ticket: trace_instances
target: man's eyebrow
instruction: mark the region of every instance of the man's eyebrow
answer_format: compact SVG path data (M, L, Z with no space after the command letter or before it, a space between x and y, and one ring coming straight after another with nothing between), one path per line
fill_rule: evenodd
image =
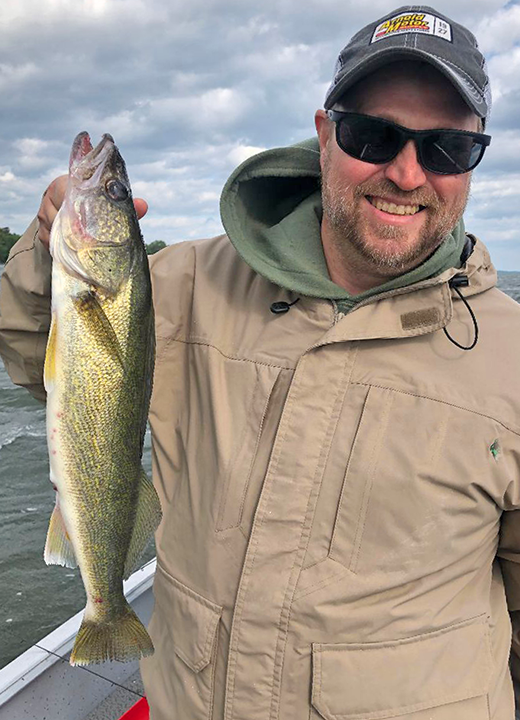
M402 123L401 119L390 110L388 111L383 111L379 114L377 114L363 110L359 110L360 113L375 117L383 120L387 120L401 126L410 129L414 129ZM454 129L452 130L463 129L457 127L448 122L448 123L434 125L433 123L423 130L439 130L443 129L447 130ZM479 133L479 130L474 131Z
M372 112L362 109L355 111L362 114L376 118L389 121L402 126L407 127L403 123L401 119L390 110L388 111L383 111L380 113Z
M381 119L388 120L397 124L402 125L403 125L402 121L395 115L391 112L385 112L381 114L373 115L373 117L377 117Z

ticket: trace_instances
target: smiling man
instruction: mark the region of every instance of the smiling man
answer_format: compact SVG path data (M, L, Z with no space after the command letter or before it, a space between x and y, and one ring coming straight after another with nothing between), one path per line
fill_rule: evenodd
M150 259L156 319L157 355L150 418L154 455L154 479L164 514L157 535L156 607L149 627L156 653L140 665L153 720L514 720L513 678L519 679L520 543L520 307L496 289L496 274L483 242L465 231L462 217L472 175L491 139L484 133L491 103L484 60L470 31L429 7L407 5L365 26L341 51L324 107L315 114L318 138L260 153L236 169L222 191L221 210L226 236L171 245ZM0 349L12 379L43 400L42 371L49 320L49 229L63 198L63 178L49 186L36 220L14 248L3 274L0 301ZM139 215L146 211L144 201L135 201Z
M478 133L480 121L446 77L433 67L412 57L406 60L391 62L355 84L329 114L322 110L315 114L322 159L324 213L321 236L328 267L332 279L353 293L358 293L417 266L434 252L461 218L469 194L470 172L441 174L424 167L413 139L404 138L405 145L387 162L368 163L362 158L364 139L384 147L385 142L397 148L399 130L392 123L421 131L447 128ZM427 135L419 135L422 153L429 152ZM454 134L454 139L463 143L471 139Z

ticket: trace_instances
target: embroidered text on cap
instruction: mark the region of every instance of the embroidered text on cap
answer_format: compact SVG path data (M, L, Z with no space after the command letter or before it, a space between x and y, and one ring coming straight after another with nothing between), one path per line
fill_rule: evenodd
M431 14L423 13L402 13L379 24L374 31L370 44L387 38L406 33L419 33L433 35L444 39L450 42L452 40L450 24L444 20Z

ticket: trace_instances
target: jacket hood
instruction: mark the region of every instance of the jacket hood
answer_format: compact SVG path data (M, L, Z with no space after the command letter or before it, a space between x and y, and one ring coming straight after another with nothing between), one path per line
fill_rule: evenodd
M451 267L460 268L460 259L466 238L462 219L433 255L418 267L369 291L353 296L330 279L321 243L321 224L322 212L320 182L321 175L319 145L316 137L292 146L267 150L248 159L233 172L223 189L220 206L222 221L228 236L240 256L257 272L279 286L303 295L338 300L343 311L368 298L438 276Z
M287 289L302 293L305 286L306 294L323 297L323 273L328 278L322 250L315 242L308 242L311 237L319 236L321 217L319 144L313 138L293 146L268 150L250 158L236 168L224 187L220 205L223 224L230 240L241 257L258 273ZM330 297L335 297L339 288L328 279Z
M467 234L473 244L473 250L460 270L460 272L467 275L469 282L469 287L464 289L464 295L467 297L481 293L495 286L497 282L497 272L492 262L488 251L484 243L471 234Z

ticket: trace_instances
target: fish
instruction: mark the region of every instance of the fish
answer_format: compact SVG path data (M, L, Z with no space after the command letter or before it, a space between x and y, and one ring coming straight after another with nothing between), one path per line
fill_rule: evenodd
M51 323L44 364L44 381L47 397L47 438L51 481L56 492L44 550L45 563L79 568L86 594L86 608L70 657L70 665L86 665L110 660L127 661L153 654L153 645L147 631L123 595L123 581L132 573L161 519L161 507L155 488L142 467L142 452L152 388L155 351L154 315L149 267L124 161L111 135L106 133L94 148L87 132L80 132L73 141L70 157L68 182L63 202L51 227L50 250L52 256Z

